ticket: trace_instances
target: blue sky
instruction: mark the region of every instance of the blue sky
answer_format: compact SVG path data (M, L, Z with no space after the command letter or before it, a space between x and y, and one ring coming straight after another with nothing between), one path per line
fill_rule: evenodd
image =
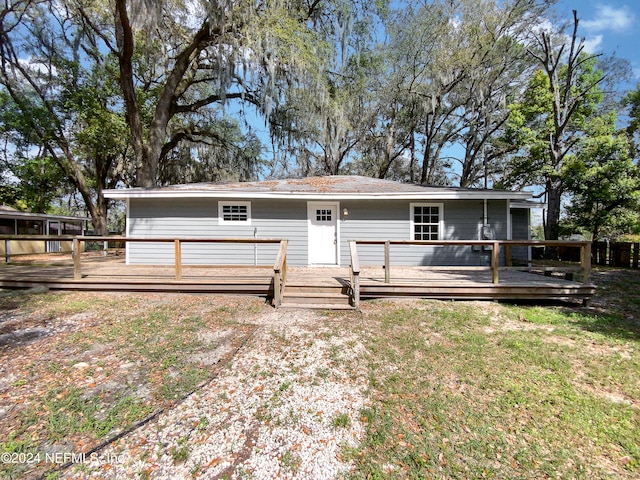
M557 9L562 18L568 21L572 20L572 10L577 10L579 21L579 36L585 37L587 48L594 53L602 53L606 55L614 53L617 57L629 60L635 76L631 88L640 80L640 0L560 0Z

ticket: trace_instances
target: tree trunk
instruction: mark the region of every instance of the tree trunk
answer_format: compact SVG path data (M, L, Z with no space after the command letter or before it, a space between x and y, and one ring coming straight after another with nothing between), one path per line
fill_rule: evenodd
M159 146L161 145L148 143L142 147L141 152L139 155L140 159L137 160L136 165L136 186L148 188L157 186L158 180L158 172L160 152L152 152L154 145Z
M108 235L107 213L108 207L107 203L102 194L98 199L98 203L96 207L94 215L92 215L92 221L94 228L95 234L101 236Z
M562 182L559 180L548 179L546 183L547 195L547 209L545 229L545 240L559 240L559 233L562 191Z

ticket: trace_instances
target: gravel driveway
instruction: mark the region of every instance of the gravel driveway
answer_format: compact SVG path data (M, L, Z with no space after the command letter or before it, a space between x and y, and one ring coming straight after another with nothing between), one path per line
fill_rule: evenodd
M363 347L358 337L348 332L343 319L331 318L333 314L303 310L272 310L250 322L255 327L237 351L233 352L214 378L201 389L148 423L97 452L89 463L71 467L64 471L63 478L249 478L264 479L283 478L328 479L338 477L350 469L350 464L341 458L344 446L355 446L365 431L359 413L366 404L367 375Z

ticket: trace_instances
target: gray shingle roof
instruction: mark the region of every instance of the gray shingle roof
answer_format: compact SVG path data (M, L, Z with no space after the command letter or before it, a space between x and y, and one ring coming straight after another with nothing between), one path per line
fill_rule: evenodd
M417 185L360 176L322 176L294 179L270 180L254 182L198 183L160 187L148 189L138 188L123 190L106 190L104 195L110 198L145 197L196 196L200 195L210 197L218 195L228 197L232 196L261 198L290 196L317 197L379 197L386 196L395 197L402 196L419 198L424 197L435 198L439 197L448 198L470 196L476 198L487 196L494 198L528 198L530 194L522 192Z

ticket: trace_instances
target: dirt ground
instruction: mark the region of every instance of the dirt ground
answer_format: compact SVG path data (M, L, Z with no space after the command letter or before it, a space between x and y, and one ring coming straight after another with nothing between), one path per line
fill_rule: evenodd
M359 313L298 310L274 310L262 298L206 295L110 293L52 293L40 288L22 292L0 291L0 440L3 456L0 474L7 478L36 478L50 471L69 478L212 478L241 477L243 472L257 478L333 478L351 468L341 457L341 448L357 443L365 430L359 412L366 403L367 373L357 360L363 348L358 337L350 333L349 323L362 321ZM596 269L592 276L599 289L588 311L609 313L626 319L625 328L637 337L640 333L640 302L636 290L638 271ZM567 305L567 309L582 309L575 305Z
M0 473L7 478L35 478L49 471L73 478L97 476L101 478L188 478L204 475L208 478L219 478L249 470L255 478L294 477L304 473L308 478L330 478L349 467L341 462L340 448L356 441L364 429L357 415L363 404L367 373L355 367L354 358L362 348L358 340L341 331L341 324L333 313L301 310L273 310L262 298L180 294L78 293L2 292L0 318L0 434L3 456Z

